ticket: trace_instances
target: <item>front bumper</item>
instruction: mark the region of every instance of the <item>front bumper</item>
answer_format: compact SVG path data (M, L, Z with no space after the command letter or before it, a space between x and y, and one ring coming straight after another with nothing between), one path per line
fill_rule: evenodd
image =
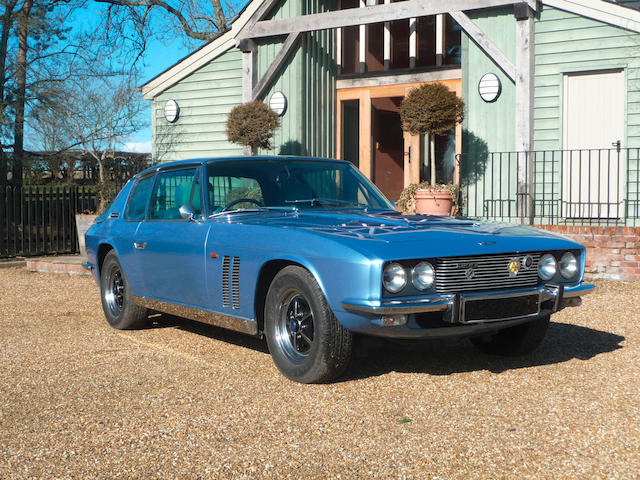
M478 293L450 294L440 294L418 299L394 299L379 301L363 301L345 300L340 305L347 311L376 316L407 315L434 312L441 312L443 321L449 324L467 325L472 324L500 322L529 319L556 312L567 306L576 306L580 304L580 297L593 292L596 286L586 283L581 283L572 285L545 285L529 289L494 291ZM532 296L538 295L539 310L535 313L491 319L465 321L464 308L466 302L477 300L494 300Z

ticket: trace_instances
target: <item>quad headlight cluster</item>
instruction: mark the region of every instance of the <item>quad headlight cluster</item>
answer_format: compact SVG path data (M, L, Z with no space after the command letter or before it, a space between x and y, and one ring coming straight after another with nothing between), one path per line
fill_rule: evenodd
M435 278L435 272L433 266L429 263L424 261L419 263L410 269L406 269L398 263L390 263L384 268L383 275L383 285L386 290L391 293L397 293L405 288L410 280L416 289L423 291L428 289L433 285Z
M552 279L556 274L559 271L562 277L567 280L574 279L578 272L578 262L575 255L570 252L565 252L558 262L554 255L546 253L540 259L538 270L539 277L545 281Z

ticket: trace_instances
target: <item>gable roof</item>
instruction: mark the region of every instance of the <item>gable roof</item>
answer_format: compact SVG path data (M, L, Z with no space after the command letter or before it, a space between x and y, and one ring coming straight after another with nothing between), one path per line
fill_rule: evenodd
M264 0L252 0L245 7L237 18L231 25L231 29L222 35L200 47L142 85L140 88L145 99L150 100L189 75L230 49L236 46L236 38L239 33L251 19Z
M140 88L145 99L150 100L228 50L236 46L236 40L239 34L247 25L263 4L270 0L251 0L233 23L229 31L212 41L202 46L144 84ZM640 11L606 0L542 0L543 4L573 13L632 31L640 33ZM639 3L637 2L624 2L628 3Z
M590 18L615 26L636 32L640 32L640 11L621 5L604 0L542 0L543 4Z

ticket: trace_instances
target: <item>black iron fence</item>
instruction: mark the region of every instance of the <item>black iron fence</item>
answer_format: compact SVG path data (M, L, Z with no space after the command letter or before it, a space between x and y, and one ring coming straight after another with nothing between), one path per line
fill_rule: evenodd
M619 224L634 226L640 223L640 149L614 149L536 151L526 152L508 152L477 154L464 154L458 156L463 187L463 211L466 215L500 221L516 221L534 224L602 225Z
M0 188L0 257L27 256L50 254L77 253L78 247L75 220L75 214L95 211L98 201L98 195L94 188L81 186L64 186L62 187L46 187Z
M79 252L75 219L76 214L94 213L99 206L100 190L99 185L67 185L65 186L52 186L0 187L0 257L27 256L75 253ZM136 167L112 169L107 172L108 188L103 187L105 196L113 198L131 177L148 166L147 163Z

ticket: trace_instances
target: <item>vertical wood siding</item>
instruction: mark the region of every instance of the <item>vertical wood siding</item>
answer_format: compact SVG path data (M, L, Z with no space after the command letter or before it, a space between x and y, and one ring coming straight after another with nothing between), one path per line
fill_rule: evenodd
M231 109L242 102L242 53L234 48L223 54L154 98L152 106L153 154L155 160L163 162L192 158L234 155L242 154L242 147L229 143L226 136L226 124L227 116ZM170 98L178 102L180 109L178 122L171 124L164 119L164 105Z
M335 35L333 31L322 31L305 34L299 46L276 77L263 99L267 103L274 92L281 91L288 99L288 110L281 119L281 126L276 132L272 141L272 150L260 153L305 155L327 157L335 157L335 72L334 49ZM335 7L335 0L285 0L278 5L270 17L274 19L286 18L331 10ZM258 78L262 77L282 45L284 39L266 39L258 43L257 66Z
M534 143L536 151L563 148L562 115L563 89L563 77L565 73L611 69L624 69L626 77L626 138L623 145L634 148L640 147L640 38L639 34L547 6L543 6L536 24L536 45L534 124Z
M462 57L463 99L465 103L465 120L463 126L463 152L468 153L475 153L503 151L512 151L515 146L515 85L489 57L463 32L462 41L463 52ZM488 9L469 13L469 17L515 65L515 21L512 7ZM495 73L502 83L502 92L497 101L490 103L484 102L478 92L478 83L485 73Z

